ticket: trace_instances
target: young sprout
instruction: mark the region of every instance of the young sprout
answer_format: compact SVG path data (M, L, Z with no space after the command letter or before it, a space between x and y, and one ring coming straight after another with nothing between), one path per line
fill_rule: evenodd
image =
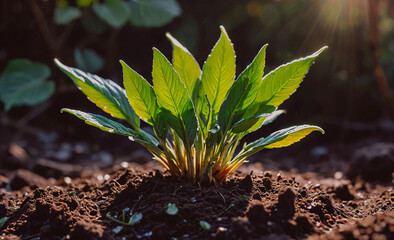
M237 147L246 135L273 121L285 111L277 108L296 91L314 61L327 47L322 48L309 56L285 64L264 75L265 59L267 44L261 48L249 66L235 79L235 55L233 46L224 28L221 25L221 35L204 64L202 69L188 50L169 34L166 35L173 47L172 65L158 49L153 48L153 63L152 78L153 86L145 79L122 61L124 89L112 81L67 66L55 59L56 64L67 74L87 97L100 108L115 118L125 120L131 128L103 116L65 108L61 112L68 112L83 120L88 124L108 132L123 135L147 148L155 160L161 163L172 175L184 177L194 182L207 180L219 183L223 181L253 154L265 149L285 147L297 142L315 130L324 133L320 127L311 125L299 125L280 130L243 146L237 153ZM151 126L153 135L140 128L140 120Z
M172 203L168 203L167 207L166 212L168 215L175 215L177 214L179 210L176 205L177 204Z

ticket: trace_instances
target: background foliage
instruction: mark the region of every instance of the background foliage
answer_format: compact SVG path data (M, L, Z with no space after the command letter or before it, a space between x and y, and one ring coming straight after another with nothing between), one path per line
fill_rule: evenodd
M83 98L53 64L53 58L57 57L67 64L89 71L114 80L120 83L122 71L117 59L123 59L143 76L151 76L152 46L159 48L167 57L171 57L171 47L166 40L165 33L169 32L187 47L202 65L218 35L217 26L224 25L235 45L237 69L237 75L251 61L254 55L263 44L268 43L267 54L267 70L271 70L282 63L311 53L322 46L328 45L329 49L312 68L300 89L283 107L288 110L286 119L294 119L294 123L307 122L322 125L330 135L328 127L347 126L349 122L365 123L378 121L387 117L389 112L377 85L372 64L370 10L367 0L333 0L329 1L297 0L258 1L242 0L191 1L185 0L104 0L63 0L53 1L31 0L1 0L0 5L0 70L1 74L12 59L24 58L47 65L51 70L50 81L56 82L56 90L50 100L50 108L44 112L51 118L62 118L58 112L65 98L71 98L70 107L80 106ZM380 62L389 85L394 88L394 2L389 0L376 1L378 8L378 19ZM8 113L11 117L18 118L30 111L25 108L14 108ZM95 107L87 103L84 109L91 110Z

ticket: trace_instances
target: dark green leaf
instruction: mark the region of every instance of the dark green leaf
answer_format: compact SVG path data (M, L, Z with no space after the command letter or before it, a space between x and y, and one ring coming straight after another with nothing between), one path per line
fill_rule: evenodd
M223 26L221 26L221 35L204 65L201 79L204 92L212 106L213 118L212 118L215 122L216 117L223 102L226 96L228 91L233 83L235 75L235 54L233 46Z
M32 62L26 59L16 59L10 61L0 77L0 99L5 105L5 111L7 111L14 106L34 106L47 100L53 93L56 85L51 81L47 81L47 79L51 73L49 68L44 64Z
M81 10L75 7L67 7L61 8L57 7L55 8L54 17L55 23L59 25L64 25L68 24L74 20L80 18L82 14Z
M91 9L87 9L85 13L83 15L81 19L81 22L83 26L88 33L97 34L103 33L105 30L107 26L104 21L101 20Z
M101 70L104 65L104 59L101 57L94 51L90 49L75 49L74 52L74 57L76 64L77 67L83 71L95 73L94 72Z
M84 72L80 70L75 68L69 67L61 63L59 60L55 59L55 62L63 72L67 74L87 97L95 104L113 117L126 120L132 125L134 129L139 129L139 118L134 111L130 105L126 96L125 90L118 85L114 82L110 80L106 80L96 75Z
M173 18L179 16L181 13L181 9L176 0L130 0L129 5L131 12L130 17L130 21L133 25L141 27L158 27L163 26L171 22Z
M120 28L124 26L127 22L129 18L130 14L130 10L126 2L125 2L121 0L106 0L101 4L97 4L93 5L93 9L98 16L105 22L109 25L115 28Z
M156 96L152 87L144 78L132 69L125 63L120 60L123 70L124 85L126 92L130 104L139 117L148 123L152 125L154 117L158 107L156 100Z

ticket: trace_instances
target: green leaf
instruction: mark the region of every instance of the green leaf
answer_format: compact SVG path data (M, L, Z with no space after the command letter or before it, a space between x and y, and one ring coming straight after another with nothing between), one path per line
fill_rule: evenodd
M258 104L263 104L272 106L277 107L292 95L296 90L299 86L315 59L323 52L328 48L324 47L319 50L311 55L307 57L296 60L281 66L271 72L263 78L262 82L261 87L257 96L256 100Z
M129 102L132 107L138 116L143 120L148 123L152 125L154 117L158 107L156 100L156 96L152 87L144 78L128 66L127 64L120 60L123 70L124 85Z
M54 19L56 24L60 25L64 25L68 24L74 20L79 18L83 15L82 14L81 10L75 7L66 7L62 8L56 7L54 13Z
M161 52L154 47L154 52L153 69L152 73L154 88L159 106L167 110L174 116L174 120L168 121L168 124L174 128L184 141L188 141L190 144L194 142L194 139L197 133L197 119L195 115L193 105L186 89L179 76L169 62ZM179 119L178 121L174 121L175 119ZM180 125L180 128L176 127Z
M309 125L302 125L298 126L295 126L280 130L273 133L266 138L262 138L251 143L246 146L244 150L250 153L249 155L261 150L265 148L269 149L285 147L297 142L314 131L318 131L324 134L324 130L317 126Z
M134 214L133 214L129 221L129 225L131 226L138 223L142 220L143 216L142 213L136 213Z
M232 131L234 133L240 133L249 131L249 132L257 130L252 127L257 126L266 125L274 121L277 117L286 112L283 110L278 110L270 113L265 113L251 117L247 119L243 119L234 124Z
M108 113L115 118L124 119L128 121L132 125L134 129L139 129L139 118L134 111L130 105L126 96L125 90L118 85L114 82L110 80L106 80L96 75L84 72L80 70L75 68L69 67L61 63L59 60L55 59L55 62L63 72L67 74L87 97L90 100L103 110Z
M180 76L182 81L185 85L188 91L190 97L192 97L196 86L197 81L201 74L201 70L198 64L190 52L183 46L173 37L168 33L166 35L171 42L173 46L173 65L175 70Z
M0 229L4 226L7 221L8 221L9 217L4 217L0 219Z
M223 133L225 133L233 127L235 123L241 120L248 106L253 103L256 97L264 73L266 50L267 44L262 47L257 55L249 66L243 71L235 82L232 86L229 91L228 96L222 105L220 109L218 117L219 123L222 129Z
M105 22L112 27L116 28L120 28L124 26L127 22L129 18L130 14L130 10L126 2L125 2L121 0L106 0L101 4L97 4L93 5L93 9L96 14Z
M207 222L202 220L199 222L201 228L205 230L210 230L211 229L211 225Z
M167 207L166 212L168 215L176 215L178 212L179 211L176 205L177 204L172 203L168 203Z
M96 0L77 0L76 3L78 7L86 7L91 5L92 3L98 1Z
M130 17L130 21L133 25L141 27L160 27L170 23L173 19L181 14L181 9L179 5L176 0L130 0L128 4L131 12Z
M84 28L88 33L95 34L99 34L104 32L107 27L106 23L99 18L91 9L87 9L84 13L81 19L81 22Z
M104 65L104 59L101 57L94 51L90 49L80 49L76 48L74 51L74 57L76 64L77 67L83 71L89 72L93 73L98 71L101 70Z
M228 91L233 83L235 74L235 54L233 46L223 26L221 26L221 35L219 39L205 63L203 68L202 79L202 83L203 89L208 98L209 102L211 103L213 115L212 118L215 121L217 113L219 112L220 107L224 100L226 96Z
M40 63L32 62L26 59L14 59L9 62L6 68L2 73L0 77L0 99L5 105L5 111L7 111L14 106L33 106L41 103L45 101L53 94L55 87L54 82L47 80L51 73L50 69L45 65Z
M66 112L71 114L85 121L85 123L98 128L104 131L121 135L128 136L139 137L138 133L129 128L126 127L119 123L104 117L100 115L89 113L83 112L81 111L64 108L60 111L62 112Z

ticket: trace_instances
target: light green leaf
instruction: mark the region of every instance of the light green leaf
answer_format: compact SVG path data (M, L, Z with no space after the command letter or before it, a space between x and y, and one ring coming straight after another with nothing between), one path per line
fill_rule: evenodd
M104 59L101 57L94 51L90 49L80 49L76 48L74 51L74 56L75 62L77 67L83 71L89 72L93 73L98 71L101 70L104 65Z
M85 123L98 128L104 131L121 135L128 136L139 137L138 133L129 128L126 127L119 123L104 117L100 115L89 113L83 112L81 111L64 108L60 111L62 112L66 112L71 114L85 121Z
M177 214L179 210L176 205L175 203L168 203L167 207L166 212L168 215L175 215Z
M201 228L205 230L210 230L211 229L211 225L207 222L202 220L199 222Z
M190 52L173 37L168 33L166 35L171 42L173 46L173 65L175 70L180 76L182 81L185 85L188 91L190 97L192 97L196 86L196 83L201 74L201 70L198 64Z
M161 52L154 47L154 52L153 69L152 73L154 88L159 106L169 111L174 117L174 119L179 119L178 122L172 120L167 122L170 126L174 126L179 135L184 141L188 140L190 144L194 142L194 139L197 133L197 119L195 115L193 105L186 89L179 76L169 62ZM182 128L177 128L178 125Z
M134 129L139 129L139 118L134 111L130 105L126 96L125 90L118 85L114 82L110 80L106 80L96 75L84 72L80 70L75 68L69 67L61 63L59 60L55 59L55 62L63 72L67 74L87 97L90 100L103 110L108 113L115 118L124 119L128 121L132 125Z
M0 77L0 99L5 105L5 111L7 111L14 106L33 106L41 103L45 101L53 94L55 87L54 82L47 80L51 73L50 69L45 65L40 63L32 62L26 59L14 59L9 62L6 68L2 73Z
M93 2L97 2L97 0L77 0L76 3L78 7L85 7L90 6Z
M299 126L295 126L280 130L273 133L266 138L262 138L251 143L247 145L244 149L250 155L265 148L269 149L285 147L297 142L314 131L318 131L324 134L324 130L317 126L309 125L301 125Z
M221 35L219 39L205 63L203 68L202 79L201 77L203 89L208 98L209 102L211 103L213 115L212 118L215 122L216 117L221 105L226 97L228 91L233 83L235 74L235 54L233 46L223 26L221 26Z
M98 16L105 22L109 25L115 28L120 28L124 26L127 22L129 18L130 14L130 10L126 2L121 0L105 0L104 3L100 4L95 4L93 5L93 9Z
M181 14L181 9L176 0L129 0L129 7L131 12L130 17L130 21L133 25L141 27L160 27L170 23L173 19Z
M243 119L234 124L234 126L232 130L233 133L236 133L249 132L257 130L252 127L257 126L266 125L272 122L280 115L286 112L284 111L286 110L277 110L270 113L265 113L255 116L251 117L247 119Z
M323 52L328 48L324 47L319 50L311 55L307 57L296 60L281 66L271 72L263 78L261 86L258 94L256 100L260 104L270 105L276 107L277 107L292 95L296 90L299 86L315 59Z
M144 78L132 69L125 63L122 61L120 61L123 69L123 73L124 85L129 102L132 107L139 117L146 122L152 125L154 117L158 107L156 100L156 96L152 87Z
M56 24L60 25L64 25L68 24L74 20L79 18L83 15L82 14L81 10L75 7L66 7L62 8L56 7L54 13L54 19Z
M235 82L230 89L227 97L220 109L218 117L218 120L223 132L226 133L233 127L235 123L241 120L248 106L253 103L255 99L264 73L266 49L268 45L267 44L262 47L257 55L249 66L243 71Z
M284 110L277 110L273 112L270 115L264 119L263 125L267 125L271 123L275 120L276 120L276 118L285 113L287 112Z

